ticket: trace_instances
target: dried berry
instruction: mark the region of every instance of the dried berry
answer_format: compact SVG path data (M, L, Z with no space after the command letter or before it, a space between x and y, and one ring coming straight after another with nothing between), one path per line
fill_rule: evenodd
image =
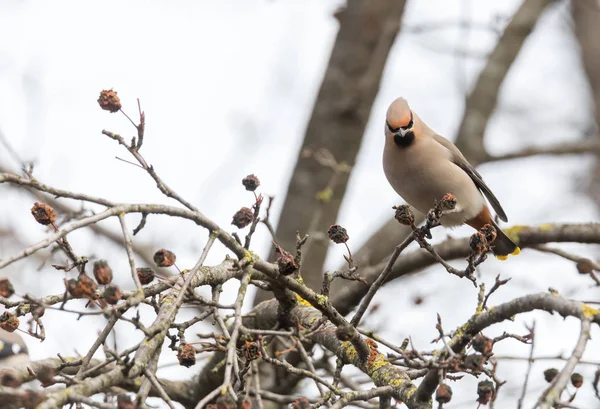
M452 390L449 386L445 384L441 384L437 389L435 397L435 399L437 402L442 404L450 402L452 397Z
M247 362L260 358L262 354L257 342L253 341L250 341L246 340L243 348L244 356Z
M291 403L292 409L310 409L310 404L309 400L305 397L300 397L302 398L299 398L295 401Z
M456 197L450 193L447 193L438 204L438 209L442 211L452 210L456 208L457 201Z
M254 219L254 216L252 210L246 207L243 207L235 213L231 224L235 225L236 227L240 229L245 227L252 223Z
M571 381L572 385L576 388L580 388L582 386L584 379L582 375L578 373L573 373L571 376Z
M95 277L97 282L102 285L107 285L112 281L113 277L112 269L111 269L106 260L99 260L94 263L93 270L94 277Z
M410 225L414 224L415 220L414 215L412 211L408 205L401 205L399 206L393 206L393 209L395 209L395 219L401 224L406 225Z
M490 381L482 381L478 383L477 391L478 397L477 402L483 405L488 404L490 400L494 397L495 391L493 383Z
M179 362L181 366L190 367L196 364L196 350L192 345L188 344L180 344L177 355Z
M168 250L164 249L160 249L154 254L153 259L155 263L156 263L158 267L169 267L175 264L176 259L176 255L172 252Z
M134 409L134 403L130 397L126 394L122 394L117 396L117 408L120 409Z
M242 183L244 187L245 187L247 191L255 191L258 187L260 185L260 181L259 180L254 174L251 174L242 179Z
M56 221L56 215L53 208L49 205L44 203L35 202L33 208L32 206L31 212L33 216L37 222L43 225L50 225Z
M238 405L237 409L252 409L252 402L247 398L245 398L241 400L241 401Z
M116 91L112 90L102 90L97 101L102 109L108 111L112 113L118 112L121 108L121 103Z
M19 320L16 315L13 314L7 311L5 311L0 317L0 328L8 332L13 332L18 328L19 324Z
M143 268L137 268L136 271L138 277L142 285L145 285L150 283L154 280L155 276L155 275L154 271L150 268L145 267Z
M293 256L288 252L283 249L274 242L273 243L275 247L275 251L280 255L276 261L278 265L279 272L283 275L289 275L294 273L298 268L297 264Z
M115 285L111 285L107 287L106 288L104 292L104 300L108 303L112 305L114 305L118 303L122 298L122 294L119 288Z
M480 230L481 233L483 233L488 243L493 243L497 236L497 232L495 227L490 224L485 224Z
M480 333L475 336L475 337L472 341L472 345L475 351L479 352L486 356L490 355L492 353L493 345L493 340L487 337Z
M481 254L485 253L488 249L488 243L485 236L482 232L477 232L470 237L469 244L471 248L475 254Z
M466 368L474 372L481 372L485 363L485 359L482 355L478 354L470 354L465 357L464 364L465 368Z
M77 280L77 287L81 294L85 297L92 299L97 299L96 291L97 289L97 285L91 278L84 274L80 274Z
M65 279L65 286L67 290L72 297L77 298L82 298L85 296L81 292L77 285L78 283L76 279L69 279L67 282Z
M348 241L349 237L347 233L346 229L339 225L335 224L330 226L327 233L328 233L329 238L334 242L338 244L345 243Z
M594 266L591 260L587 259L581 259L576 265L579 274L590 274L594 271Z
M11 282L6 278L2 278L1 280L0 278L0 296L7 298L11 297L14 293L15 291L13 286Z
M544 371L544 377L547 382L550 383L553 381L558 374L560 372L555 368L549 368Z

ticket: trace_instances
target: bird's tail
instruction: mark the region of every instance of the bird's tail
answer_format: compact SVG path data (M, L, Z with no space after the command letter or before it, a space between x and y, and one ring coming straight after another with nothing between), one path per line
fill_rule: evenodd
M492 242L491 247L493 254L500 260L506 260L509 255L517 255L520 253L520 249L500 228L494 221L492 223L496 230L497 235L495 240Z

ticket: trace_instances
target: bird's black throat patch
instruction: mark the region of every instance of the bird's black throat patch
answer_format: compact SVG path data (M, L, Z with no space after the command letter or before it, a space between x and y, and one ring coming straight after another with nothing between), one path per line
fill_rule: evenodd
M414 142L415 136L414 132L413 131L409 131L403 136L396 134L394 136L394 141L396 145L402 148L405 148L409 146Z

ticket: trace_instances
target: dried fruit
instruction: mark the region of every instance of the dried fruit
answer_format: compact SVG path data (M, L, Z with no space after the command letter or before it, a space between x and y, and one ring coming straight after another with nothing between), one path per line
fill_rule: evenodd
M279 272L283 275L289 275L294 273L298 268L297 264L293 256L288 252L283 249L274 242L273 243L275 247L275 251L280 254L276 261L278 265Z
M475 336L475 337L472 341L472 345L475 351L479 352L486 356L490 355L492 353L493 345L493 340L487 337L480 333Z
M406 225L410 225L414 224L415 220L414 215L412 211L408 205L401 205L399 206L393 206L393 209L395 209L395 219L401 224Z
M579 274L590 274L594 271L594 266L591 260L587 259L581 259L576 265Z
M244 187L245 187L247 191L255 191L258 187L260 185L260 181L259 180L254 174L251 174L242 179L242 183Z
M471 248L475 254L481 254L485 253L488 249L488 243L485 236L482 232L477 232L470 237L469 244Z
M485 359L482 355L478 354L470 354L465 357L464 364L465 368L466 368L474 372L481 372L485 363Z
M253 341L250 341L246 340L243 348L244 356L247 362L260 358L262 354L257 342Z
M246 207L243 207L235 213L231 224L235 225L236 227L240 229L245 227L252 223L254 219L254 216L252 210Z
M497 236L497 232L495 227L490 224L485 224L480 230L481 233L483 233L488 243L492 243L496 238Z
M13 286L11 282L6 278L2 278L1 280L0 278L0 296L7 298L8 298L13 295L15 291Z
M118 303L122 298L122 293L119 288L115 285L111 285L107 287L106 288L104 292L104 300L108 303L112 305L114 305Z
M451 401L452 395L452 390L449 386L445 384L441 384L437 389L435 397L435 400L439 403L447 403Z
M547 382L550 383L553 381L558 374L560 372L555 368L549 368L544 371L544 377Z
M196 364L196 350L192 345L188 344L180 344L177 355L180 365L184 366L188 368Z
M252 409L252 402L247 398L245 398L239 403L238 408L239 409Z
M310 409L310 404L309 400L305 397L300 397L302 398L299 398L295 401L291 403L292 409Z
M345 228L337 224L330 226L327 233L328 233L328 237L334 242L338 244L345 243L348 241L349 237Z
M112 90L102 90L97 101L100 105L101 109L106 110L112 113L118 112L121 108L121 103L116 91Z
M5 311L0 317L0 328L8 332L13 332L18 328L19 324L19 320L16 315L13 314L7 311Z
M571 376L571 381L572 385L576 388L580 388L582 386L584 379L582 375L578 373L573 373Z
M32 206L31 212L33 216L37 222L43 225L50 225L56 221L56 215L53 208L49 205L44 203L35 202L33 208Z
M456 207L457 201L456 197L450 193L447 193L438 204L438 208L443 211L452 210Z
M92 299L97 299L96 291L97 289L97 284L88 276L84 274L80 274L77 281L77 286L80 292L86 297Z
M93 270L94 277L95 277L97 282L102 285L107 285L112 281L113 277L112 269L111 269L106 260L99 260L94 263Z
M136 271L138 277L142 285L145 285L150 283L154 280L155 276L155 275L154 271L150 268L145 267L143 268L137 268Z
M495 393L494 384L490 381L482 381L478 383L477 391L478 397L477 401L481 404L486 405L493 397Z
M155 263L156 263L158 267L169 267L175 264L176 259L176 255L172 252L168 250L164 249L160 249L154 254L153 259Z
M117 396L117 408L120 409L134 409L134 403L130 397L126 394L122 394Z

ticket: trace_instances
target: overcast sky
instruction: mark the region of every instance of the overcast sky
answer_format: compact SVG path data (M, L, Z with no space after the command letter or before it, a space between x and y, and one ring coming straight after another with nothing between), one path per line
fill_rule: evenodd
M174 203L161 195L151 178L141 170L114 157L128 158L127 152L99 132L103 129L133 137L134 129L123 116L99 110L96 100L101 89L115 88L128 115L135 117L139 97L148 119L143 154L171 187L198 206L202 212L231 232L231 216L241 205L250 206L254 199L239 183L246 174L254 173L261 179L261 192L277 197L273 210L277 217L338 27L332 13L343 2L319 0L123 1L84 2L80 1L0 0L0 129L22 160L35 162L35 176L48 185L123 202ZM409 0L403 19L404 27L391 53L338 222L349 230L353 251L391 214L391 206L400 202L384 177L380 162L383 144L382 123L388 103L402 94L430 127L452 140L460 122L465 97L502 29L520 1ZM523 147L580 139L590 127L589 93L571 30L568 4L561 0L544 14L508 75L485 137L486 147L494 154L516 151ZM504 206L511 224L598 221L598 212L582 187L592 162L586 157L531 158L485 165L479 169ZM383 305L368 323L397 345L409 334L418 349L432 349L431 340L436 337L435 312L440 312L447 331L461 324L475 311L476 291L469 282L448 275L439 265L407 280L383 288L375 299ZM497 273L514 279L491 300L493 305L520 295L545 291L550 286L576 299L598 299L598 289L590 289L590 280L578 276L572 263L528 250L504 263L491 259L481 267L481 280L491 286ZM45 319L48 339L43 343L27 338L33 358L87 351L104 319L85 318L76 322L73 316L49 311ZM176 251L179 266L192 266L206 240L206 232L187 222L150 216L148 225L135 240ZM537 320L536 356L571 352L579 332L578 322L540 313L526 315L503 328L525 334L524 324ZM48 234L29 217L32 198L0 184L0 230L14 229L24 245L36 242ZM17 262L0 273L11 277L20 293L46 294L62 292L64 275L48 265L37 271L39 260ZM69 236L77 254L108 259L115 271L128 271L124 251L82 230ZM509 380L501 395L501 403L516 402L525 364L502 362L498 377ZM473 406L476 380L465 378L447 409ZM596 367L577 367L588 382L575 402L593 402L590 380ZM545 386L541 373L551 362L535 365L529 404ZM497 354L528 354L529 348L509 339L497 346ZM255 250L264 256L269 248L269 235L261 225L254 241ZM190 369L166 367L160 375L173 378L186 378L198 371L198 365ZM120 348L135 343L130 324L118 326ZM566 249L595 258L598 246L564 245ZM17 170L19 165L0 144L0 165ZM342 249L333 246L326 265L331 268L340 264ZM19 246L1 241L0 258L14 254ZM585 358L600 360L597 340L590 342ZM221 246L209 256L208 264L220 262L226 251ZM439 29L417 33L409 28L439 23ZM115 278L119 286L132 287L128 273ZM236 284L226 286L225 302L234 300ZM466 20L480 28L462 29L455 22ZM423 305L416 307L411 302L416 294L426 297ZM177 361L172 352L165 352L162 364ZM467 236L468 228L451 231L452 236ZM117 219L102 224L119 232ZM129 226L136 226L138 216L128 217ZM437 231L435 241L444 240L446 233ZM491 328L489 335L501 334L500 328ZM597 327L593 328L592 339L600 337Z

